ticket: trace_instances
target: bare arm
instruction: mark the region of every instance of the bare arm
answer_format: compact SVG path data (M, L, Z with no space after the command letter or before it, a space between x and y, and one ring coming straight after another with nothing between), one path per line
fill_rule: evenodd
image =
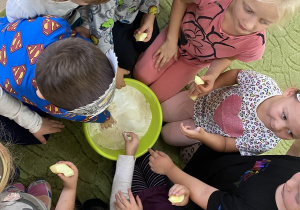
M155 63L155 67L158 67L158 69L162 68L165 64L169 62L172 57L176 60L177 60L177 56L178 48L177 44L179 36L180 26L185 12L188 4L189 3L194 2L190 0L173 0L170 18L168 31L166 39L159 49L154 53L153 58L157 56L157 59Z
M287 152L286 155L297 156L295 157L300 157L300 140L298 139L299 140L295 140L294 142Z
M206 210L209 198L213 192L219 190L187 174L177 167L172 161L169 156L162 152L149 149L151 156L149 159L149 164L152 170L157 173L166 175L173 183L184 185L190 192L190 197L192 201L202 208Z
M169 26L167 37L166 39L172 43L177 45L178 40L179 36L180 27L182 20L183 17L188 4L194 2L191 0L173 0L170 17Z
M61 193L55 209L56 210L64 210L68 209L72 210L75 209L75 204L76 192L78 176L78 170L76 166L72 163L67 161L61 161L57 163L63 163L67 165L74 171L74 175L69 177L66 177L62 174L58 174L58 176L62 179L64 187Z
M221 152L236 152L239 150L236 148L235 141L236 139L234 138L221 136L221 135L209 133L207 132L202 128L198 127L197 129L193 130L190 129L190 126L184 126L181 122L180 128L181 132L186 136L192 139L196 139L200 141L207 146L216 151Z
M230 58L219 58L221 59L217 59L213 60L208 69L205 75L201 77L205 84L201 85L198 86L199 89L201 93L207 94L211 91L213 90L214 84L216 80L225 69L229 67L234 59Z
M231 69L233 70L229 70L223 73L216 79L213 89L214 90L223 86L229 86L234 85L238 83L237 78L238 75L241 70L242 69Z
M62 192L61 193L56 207L55 210L64 210L68 209L73 210L75 207L76 189L69 189L63 188Z

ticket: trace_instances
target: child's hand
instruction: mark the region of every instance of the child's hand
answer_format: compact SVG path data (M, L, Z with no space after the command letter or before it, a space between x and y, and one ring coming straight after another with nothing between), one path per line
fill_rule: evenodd
M149 14L144 14L142 20L141 19L141 24L139 28L134 31L134 37L138 32L138 34L145 33L147 34L147 36L143 41L143 42L147 42L151 39L153 31L153 24L155 19L155 15Z
M191 130L191 126L184 126L183 123L180 123L180 131L186 136L191 139L195 139L200 140L201 136L207 132L203 129L204 128L198 127L195 129Z
M47 143L46 140L43 135L50 134L54 133L61 132L61 129L65 127L61 122L55 120L51 120L47 118L43 118L42 116L42 124L39 130L35 133L32 134L43 144L45 144Z
M129 201L128 201L120 190L117 195L116 193L115 196L115 200L116 198L115 206L116 210L142 210L143 208L142 203L138 195L136 197L136 201L130 189L128 189Z
M133 156L135 155L139 145L139 139L137 135L135 133L131 132L124 132L122 133L125 143L125 147L126 155L130 155Z
M86 28L82 26L79 26L73 29L80 35L85 38L91 39L90 38L90 33L89 29Z
M156 52L154 53L153 58L157 57L157 59L154 65L157 69L158 67L158 71L162 68L169 62L172 57L177 61L178 59L178 48L177 43L171 43L170 41L166 40L164 42Z
M124 79L124 75L127 75L131 72L127 70L119 67L117 67L116 82L116 87L117 89L121 89L121 88L126 86Z
M150 148L148 148L148 150L151 155L149 158L149 166L150 166L152 171L159 174L166 175L167 172L174 166L175 166L173 162L170 157L166 154L160 151L155 151Z
M60 161L57 163L63 163L70 167L74 172L74 175L69 177L66 177L62 174L58 174L58 176L62 179L63 183L65 189L76 190L78 177L78 170L76 166L71 162L67 161Z
M169 196L173 195L178 196L184 195L184 200L182 202L178 203L172 203L172 205L179 206L184 206L188 203L189 199L190 192L185 186L178 184L176 184L172 186L169 191Z
M197 85L198 88L200 92L198 95L200 97L206 95L213 90L214 84L217 77L216 75L212 74L207 74L202 76L201 75L201 79L205 82L204 83L203 85Z
M195 100L199 97L201 96L200 90L194 81L190 83L189 90L189 96L192 100L192 98L192 97L196 96L197 97L193 99L194 101Z
M111 116L102 123L100 123L101 127L101 129L106 129L110 127L112 127L112 126L115 122L114 118Z

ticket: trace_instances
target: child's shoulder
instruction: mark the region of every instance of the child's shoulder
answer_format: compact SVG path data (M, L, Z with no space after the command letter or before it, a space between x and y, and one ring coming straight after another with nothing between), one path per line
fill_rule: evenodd
M269 76L253 70L241 70L238 75L238 83L241 84L241 83L246 84L259 86L262 85L272 87L276 89L279 89L279 87L275 80Z

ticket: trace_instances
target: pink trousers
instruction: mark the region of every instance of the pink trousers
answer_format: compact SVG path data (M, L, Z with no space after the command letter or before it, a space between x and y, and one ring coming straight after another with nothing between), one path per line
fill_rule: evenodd
M188 91L182 91L171 98L167 100L161 104L163 115L163 121L168 123L162 127L161 133L163 138L166 143L175 146L185 146L190 145L195 143L199 143L199 141L192 139L187 138L186 136L181 133L180 129L180 125L181 121L184 125L189 125L192 129L196 128L193 117L194 111L194 101L190 99L188 95Z
M200 62L198 66L190 65L183 57L179 56L178 61L175 61L175 59L171 59L163 68L159 70L154 66L156 58L152 58L154 54L157 50L163 43L165 41L168 30L167 26L157 37L147 50L142 54L140 56L135 66L134 73L134 78L140 81L149 86L156 95L161 103L162 102L170 98L182 90L193 78L199 71L208 64L201 64Z

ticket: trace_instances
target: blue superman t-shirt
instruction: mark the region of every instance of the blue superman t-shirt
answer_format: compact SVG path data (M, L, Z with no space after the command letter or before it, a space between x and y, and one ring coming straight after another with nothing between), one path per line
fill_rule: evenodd
M53 116L81 122L103 122L111 115L107 110L95 117L80 116L69 113L65 110L50 103L46 100L40 99L36 94L37 87L35 79L35 68L38 57L48 45L59 40L71 37L79 36L73 31L71 29L70 25L63 19L48 15L34 19L24 19L11 23L9 23L6 17L0 19L0 84L4 90L16 98L28 104L32 105Z

